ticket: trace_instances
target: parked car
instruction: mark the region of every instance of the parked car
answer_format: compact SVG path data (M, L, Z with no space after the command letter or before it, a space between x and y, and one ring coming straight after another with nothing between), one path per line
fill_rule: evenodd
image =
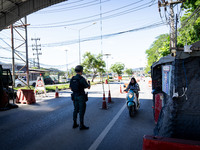
M15 82L15 87L21 87L26 86L26 84L27 82L25 78L18 78L20 79L16 79ZM33 81L29 81L29 85L34 86L36 85L36 81L35 80Z
M54 84L54 81L49 77L50 78L45 78L44 81L45 85L50 84Z

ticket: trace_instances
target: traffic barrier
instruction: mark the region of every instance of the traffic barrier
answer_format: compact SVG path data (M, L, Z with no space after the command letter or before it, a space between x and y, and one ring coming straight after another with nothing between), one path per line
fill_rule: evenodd
M7 106L9 102L9 98L6 92L4 91L2 91L2 95L0 95L0 110L2 108L6 108L6 106Z
M109 89L108 96L108 103L109 103L113 102L111 100L111 94Z
M179 139L172 138L158 137L146 135L143 138L143 149L141 150L200 150L200 143L199 141L195 141Z
M23 89L19 89L17 92L16 103L27 104L31 104L36 103L34 92L34 90Z
M164 97L162 93L157 93L159 94L155 94L155 104L154 108L153 108L155 113L154 116L154 120L156 124L157 124L160 113L163 106L162 107L163 99Z
M107 106L105 97L105 93L103 93L103 100L102 105L102 109L107 109Z
M122 89L120 84L120 93L122 93Z
M56 86L55 94L55 98L58 98L59 96L58 87Z

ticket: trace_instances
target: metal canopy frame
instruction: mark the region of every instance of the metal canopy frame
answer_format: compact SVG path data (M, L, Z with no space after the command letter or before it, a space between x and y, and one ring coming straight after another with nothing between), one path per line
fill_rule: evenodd
M52 5L55 4L65 1L67 0L0 0L0 31L4 29L6 27L12 24L22 18L34 12Z

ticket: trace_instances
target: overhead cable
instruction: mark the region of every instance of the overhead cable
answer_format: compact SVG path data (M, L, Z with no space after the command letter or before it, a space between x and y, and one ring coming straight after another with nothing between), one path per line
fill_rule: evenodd
M93 19L80 22L75 23L71 23L58 25L48 25L50 24L46 25L43 24L39 25L35 25L31 27L28 28L44 28L42 29L53 28L62 27L76 25L87 23L91 22L95 22L101 20L98 18L95 19ZM110 16L102 17L102 20L110 19L116 17L130 13L144 9L152 6L156 4L154 3L152 4L151 4L147 6L142 5L138 8L137 6L137 8L133 10L132 8L118 13L111 15ZM68 21L66 22L71 22L83 20L91 17L85 17L85 18L74 20ZM143 6L145 7L142 7ZM98 15L99 17L99 14Z
M155 28L160 26L167 25L162 22L157 22L159 23L155 23L147 26L142 27L129 30L115 33L103 35L102 38L108 38L119 35L123 35L122 34L134 32L142 30ZM66 41L62 42L52 43L42 44L42 47L54 47L68 45L75 44L79 42L79 40L72 40L70 41ZM92 37L81 39L80 43L81 42L90 41L97 40L101 39L101 36L94 36L96 37Z

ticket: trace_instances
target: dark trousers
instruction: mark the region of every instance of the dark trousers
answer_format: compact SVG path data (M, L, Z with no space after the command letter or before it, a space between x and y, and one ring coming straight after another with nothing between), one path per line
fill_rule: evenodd
M84 121L84 116L86 109L86 103L84 97L85 96L80 95L82 96L75 96L73 103L74 105L73 120L76 121L77 120L77 116L79 112L80 123L83 123Z

